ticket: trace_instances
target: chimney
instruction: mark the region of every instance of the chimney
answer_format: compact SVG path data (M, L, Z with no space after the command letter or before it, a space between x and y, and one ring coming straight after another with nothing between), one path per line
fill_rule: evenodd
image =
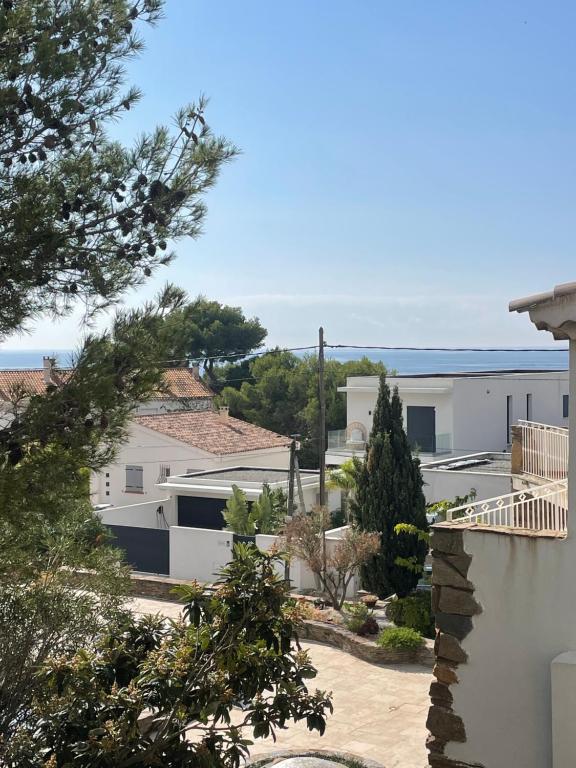
M219 406L218 409L218 415L221 419L225 421L228 419L229 415L229 407L227 406Z
M200 380L200 372L199 365L195 364L192 367L192 372L193 376L196 380Z
M55 359L49 356L43 356L43 376L45 384L49 385L54 383L52 374L55 363Z

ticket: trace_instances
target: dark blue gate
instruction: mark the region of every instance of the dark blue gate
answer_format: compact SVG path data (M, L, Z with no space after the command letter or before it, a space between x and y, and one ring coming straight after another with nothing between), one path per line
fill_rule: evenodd
M156 529L114 525L108 526L114 537L113 544L124 551L124 559L134 570L156 574L169 575L170 569L169 546L169 531L164 529Z

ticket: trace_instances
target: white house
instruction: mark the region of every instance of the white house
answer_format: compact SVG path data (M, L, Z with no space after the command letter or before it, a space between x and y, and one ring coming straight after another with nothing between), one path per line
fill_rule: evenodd
M231 560L234 542L250 539L261 549L267 550L278 545L278 537L271 535L244 537L227 530L223 512L235 486L242 489L249 504L259 497L266 482L272 490L281 489L288 495L289 470L270 466L244 465L168 476L158 485L163 497L156 500L99 510L99 515L115 536L117 545L125 551L126 559L136 571L169 575L174 578L195 579L204 582L212 582L220 568ZM302 470L300 474L300 491L295 490L295 497L298 507L302 510L301 497L308 512L317 501L320 481L318 471ZM303 562L296 560L290 566L290 578L295 590L313 589L317 586L313 575ZM334 529L326 534L328 551L337 546L342 536L342 529ZM353 595L357 584L351 583L348 594Z
M135 416L130 429L129 439L120 449L113 464L103 469L92 481L92 500L95 505L110 504L117 506L159 499L166 495L162 483L170 476L187 474L204 470L214 470L236 466L261 466L283 469L289 468L291 439L229 416L227 408L217 410L173 411Z
M388 377L387 381L391 387L397 386L403 405L404 424L412 444L419 450L424 462L443 454L461 455L479 452L501 452L509 449L511 441L511 427L522 419L563 427L568 424L568 372L564 370L530 371L509 370L467 373L433 374ZM379 382L378 376L348 377L346 385L338 390L346 395L347 407L347 429L328 433L327 465L337 465L352 455L363 455L366 441L372 426L372 415L376 404Z

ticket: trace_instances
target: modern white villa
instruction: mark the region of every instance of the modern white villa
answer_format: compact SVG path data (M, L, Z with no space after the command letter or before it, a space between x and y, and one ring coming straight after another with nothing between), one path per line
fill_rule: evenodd
M410 441L425 461L448 454L461 455L486 451L501 452L509 449L511 442L511 427L521 419L564 427L568 422L568 372L564 370L530 371L515 370L444 374L430 374L388 377L387 381L392 388L397 386L403 405L404 424ZM372 416L378 394L379 380L377 376L348 377L346 385L338 390L346 395L347 415L347 429L329 433L326 457L328 465L336 465L353 455L363 455L366 441L372 427Z
M451 511L446 522L432 527L432 600L437 626L435 679L430 688L431 705L427 721L429 765L436 768L573 768L576 764L576 730L573 725L576 708L576 616L575 605L576 559L576 412L570 413L568 425L557 426L558 397L576 397L576 283L569 283L548 292L511 302L510 311L527 313L537 329L550 332L556 340L569 340L570 366L568 385L553 391L546 410L537 411L536 390L533 394L533 415L542 421L546 412L550 414L550 424L525 421L512 429L512 470L518 490Z

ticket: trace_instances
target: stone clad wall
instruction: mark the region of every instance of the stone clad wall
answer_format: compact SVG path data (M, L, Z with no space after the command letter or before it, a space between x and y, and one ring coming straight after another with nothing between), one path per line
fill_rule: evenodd
M474 586L467 577L472 558L464 550L462 528L437 526L433 528L431 539L432 557L432 604L436 619L435 664L433 671L436 680L431 683L430 692L431 704L426 724L430 732L427 742L429 753L429 765L433 768L484 768L481 764L456 761L444 755L447 742L466 742L466 725L453 707L453 695L451 687L459 684L458 667L467 662L467 655L460 643L473 630L473 617L481 612L481 607L474 597Z

